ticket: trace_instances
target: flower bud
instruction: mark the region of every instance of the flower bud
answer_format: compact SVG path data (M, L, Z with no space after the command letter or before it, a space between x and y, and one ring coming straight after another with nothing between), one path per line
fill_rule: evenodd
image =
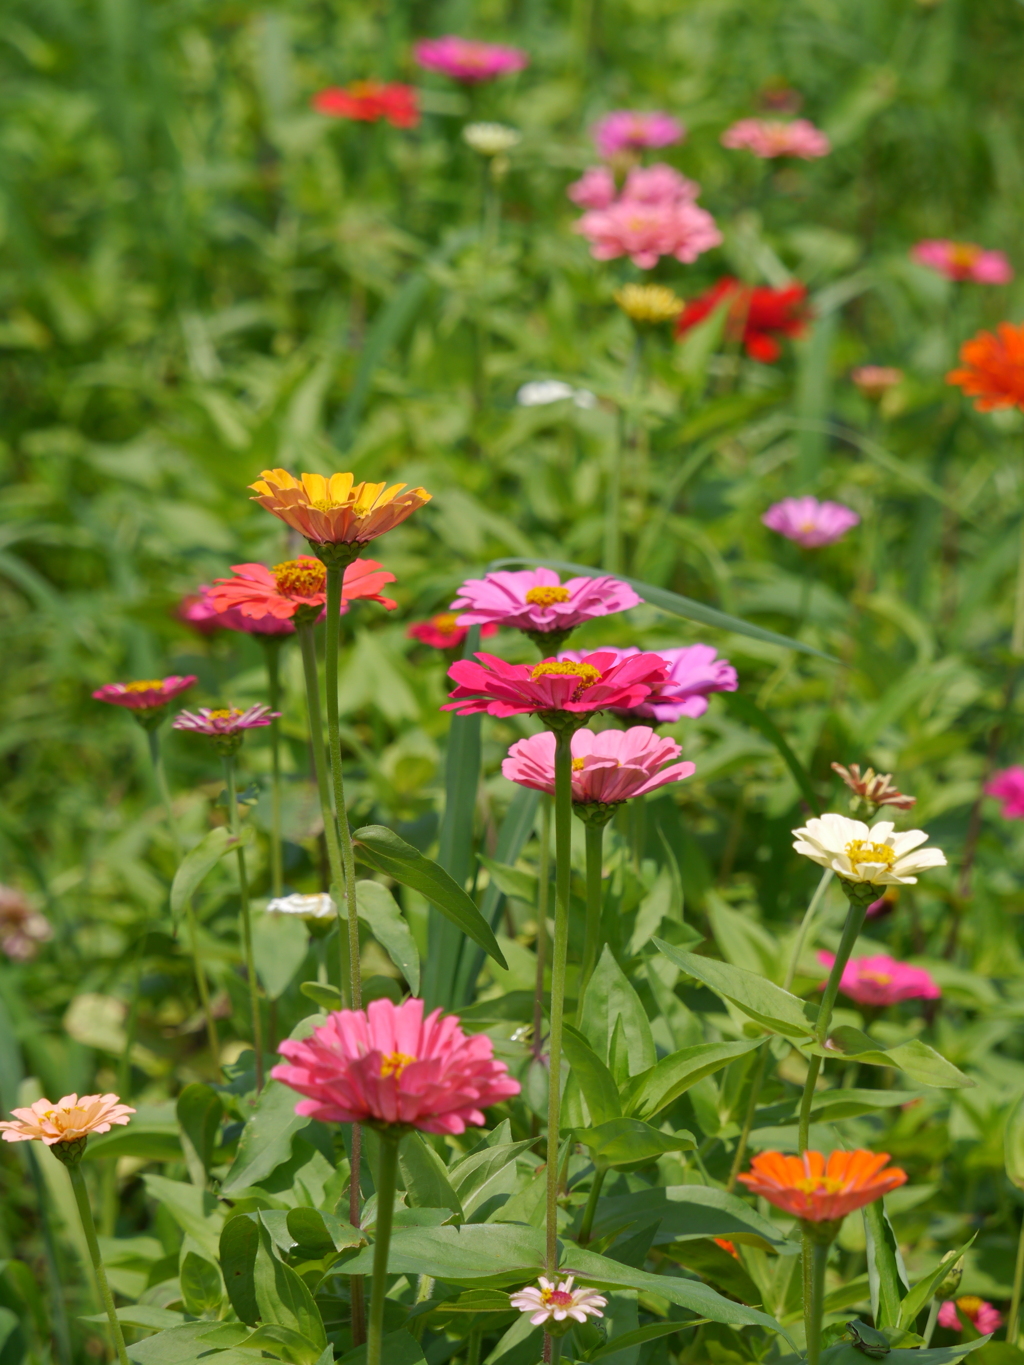
M934 1292L936 1298L941 1301L954 1299L957 1295L962 1277L964 1265L964 1260L961 1256L950 1268L945 1278L939 1283Z

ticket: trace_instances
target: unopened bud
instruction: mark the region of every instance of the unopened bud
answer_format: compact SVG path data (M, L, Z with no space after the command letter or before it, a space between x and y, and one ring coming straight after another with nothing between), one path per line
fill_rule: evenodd
M946 1276L935 1289L935 1297L941 1301L954 1299L958 1292L962 1277L964 1264L963 1256L951 1266Z

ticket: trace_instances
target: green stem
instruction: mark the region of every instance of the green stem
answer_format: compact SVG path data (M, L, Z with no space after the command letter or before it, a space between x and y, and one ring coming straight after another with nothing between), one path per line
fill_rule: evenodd
M1018 1338L1022 1289L1024 1285L1024 1218L1020 1228L1012 1293L1006 1336L1006 1342L1015 1347Z
M756 1109L763 1083L768 1058L768 1042L766 1039L760 1050L756 1067L751 1084L751 1090L743 1125L737 1144L726 1189L728 1193L733 1191L744 1162L750 1135L756 1114Z
M823 1045L827 1038L832 1014L842 975L863 926L869 902L861 899L851 900L841 942L824 991L816 1025L816 1036L819 1044Z
M578 1234L578 1244L584 1246L589 1243L591 1236L593 1223L600 1195L607 1173L608 1167L596 1167L594 1176Z
M578 992L577 1017L581 1012L585 990L596 966L600 942L603 893L603 857L604 825L588 822L585 827L586 867L586 915L582 967Z
M51 1304L51 1321L53 1341L59 1365L71 1365L72 1355L70 1332L58 1257L48 1207L49 1194L45 1186L33 1143L27 1143L25 1152L36 1197L45 1259L47 1267Z
M480 1365L482 1338L482 1330L478 1328L471 1331L468 1339L465 1365Z
M182 857L183 851L175 817L163 760L158 727L147 728L147 736L151 760L156 784L165 813L168 829L179 863Z
M387 1270L389 1246L391 1236L396 1183L399 1142L398 1137L387 1132L381 1132L380 1155L377 1183L377 1218L374 1245L372 1288L368 1327L366 1365L382 1365L382 1346L384 1313L387 1285Z
M821 1069L822 1059L813 1055L809 1060L809 1067L800 1104L798 1134L798 1146L801 1154L808 1149L809 1137L810 1116L818 1077Z
M342 989L344 993L346 980L346 966L348 973L348 1006L353 1009L361 1009L361 983L358 918L356 911L355 860L345 798L341 755L338 692L338 667L343 570L341 566L327 566L325 664L329 757L333 781L335 814L339 831L344 893L346 905L347 962L342 957Z
M632 434L630 411L633 405L639 380L643 345L642 336L637 332L631 353L626 379L627 403L621 405L615 440L609 451L607 477L603 566L608 572L619 572L623 566L621 508L623 467L626 449Z
M245 853L241 838L241 829L238 811L234 755L224 754L224 765L231 832L235 841L240 893L243 951L248 981L255 1062L256 1089L259 1093L263 1087L263 1045L258 983L253 952L251 915Z
M1011 639L1011 653L1018 657L1024 656L1024 516L1022 516L1020 529L1021 533L1015 601L1014 621Z
M823 898L834 875L833 870L826 867L823 871L817 887L801 922L796 941L783 985L786 990L791 990L808 933Z
M938 1314L940 1305L938 1298L932 1298L925 1329L923 1334L924 1344L924 1348L929 1347L932 1339L937 1322ZM1012 1344L1009 1334L1007 1334L1007 1341Z
M807 1352L806 1357L807 1365L818 1365L821 1351L821 1338L824 1309L824 1299L825 1279L829 1248L827 1244L814 1241L812 1255L810 1312L808 1318Z
M283 884L282 837L282 798L280 752L280 722L275 718L270 726L272 761L271 823L271 887L273 897L281 897ZM268 698L271 711L276 712L280 710L280 650L283 637L263 636L262 641L265 654L268 688Z
M568 939L571 874L571 832L572 810L571 785L571 733L566 729L556 731L555 765L555 844L556 896L550 1003L549 1078L546 1182L546 1269L549 1276L557 1271L557 1210L561 1056Z
M129 1365L121 1326L117 1316L115 1305L102 1262L88 1195L80 1166L75 1164L67 1167L102 1299L109 1321L119 1365Z
M538 872L538 890L536 955L537 959L533 1023L533 1049L535 1057L540 1058L543 1033L543 1009L545 961L547 953L547 927L550 884L550 855L551 799L543 795L541 807L541 824Z

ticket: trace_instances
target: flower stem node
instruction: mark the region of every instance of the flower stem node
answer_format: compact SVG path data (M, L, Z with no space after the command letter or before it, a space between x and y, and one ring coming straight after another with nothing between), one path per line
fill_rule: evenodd
M574 804L574 812L584 824L598 828L605 826L622 803L618 802L609 803L597 802Z
M820 1221L801 1220L801 1228L815 1244L829 1247L838 1235L842 1227L844 1218Z
M309 539L308 544L313 552L326 568L330 569L339 568L343 570L351 565L358 556L361 546L356 542L321 543Z
M866 908L878 899L876 886L869 882L854 882L840 875L839 882L851 905Z
M87 1134L71 1140L55 1143L51 1148L53 1155L63 1164L68 1167L73 1167L78 1165L82 1158L88 1141Z

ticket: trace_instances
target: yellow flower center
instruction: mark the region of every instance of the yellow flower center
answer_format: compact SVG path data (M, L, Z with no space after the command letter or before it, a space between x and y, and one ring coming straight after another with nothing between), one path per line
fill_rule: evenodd
M860 978L864 981L872 982L881 985L888 985L892 983L893 978L891 974L883 971L875 970L865 970L861 969L859 973Z
M967 1316L972 1318L976 1316L982 1307L984 1302L980 1297L968 1295L960 1297L956 1301L957 1307L963 1311Z
M580 771L584 769L585 761L583 758L573 758L571 761L572 771Z
M674 320L684 309L684 302L668 287L661 285L645 285L627 284L612 295L619 306L634 322L656 324Z
M799 1178L794 1183L793 1188L808 1194L819 1194L824 1195L842 1192L845 1188L845 1181L839 1178L823 1175Z
M530 675L531 682L546 676L567 676L576 677L580 680L572 695L571 700L578 700L583 691L597 683L601 677L601 672L595 666L568 660L564 661L553 660L540 663L534 667Z
M317 560L299 559L280 563L274 566L272 572L279 592L288 596L310 597L324 590L327 569Z
M241 709L233 708L220 708L209 711L209 719L225 720L229 720L242 715Z
M441 613L431 618L431 622L437 631L443 634L454 634L459 628L457 622L457 616L453 613Z
M846 845L844 851L849 860L855 872L862 863L879 864L890 869L896 861L896 853L889 845L875 843L863 840L853 840Z
M162 690L163 686L163 680L144 680L132 682L125 684L124 691L132 693L142 693L154 690Z
M974 266L981 254L981 250L977 245L966 243L955 243L951 245L950 255L951 263L956 267L962 269L969 269Z
M570 591L563 586L553 585L531 587L525 594L525 601L529 604L545 607L570 600Z
M572 1305L574 1301L572 1293L556 1289L548 1289L546 1288L541 1291L541 1297L542 1301L545 1305L549 1304L559 1307L568 1307Z
M394 1052L384 1056L381 1061L380 1074L382 1078L392 1077L400 1079L406 1067L416 1061L416 1057L399 1052Z

